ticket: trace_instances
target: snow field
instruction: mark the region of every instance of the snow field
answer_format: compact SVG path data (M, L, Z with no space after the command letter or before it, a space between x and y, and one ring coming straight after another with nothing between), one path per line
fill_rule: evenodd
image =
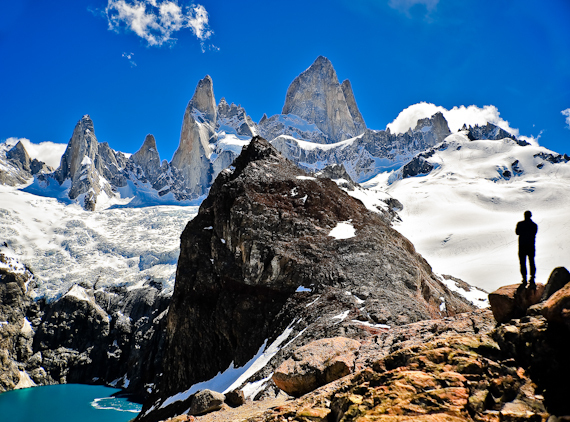
M436 273L449 274L491 292L503 285L520 283L517 237L514 232L516 223L523 219L524 210L531 210L539 228L536 240L537 281L545 284L551 271L558 266L570 267L570 215L570 163L553 164L535 155L539 153L552 153L544 148L536 146L520 146L511 140L493 141L469 141L464 135L457 134L447 137L448 147L427 160L438 165L430 174L399 180L396 173L380 175L365 185L373 189L385 190L405 206L399 214L402 220L393 226L413 242L418 252L425 257ZM510 178L503 175L505 169L511 173ZM389 179L395 180L391 185Z
M36 296L52 299L62 296L73 284L82 283L93 286L97 283L98 288L111 285L142 286L144 281L151 278L164 284L166 294L172 290L179 251L179 238L185 226L197 213L197 207L163 206L109 209L92 212L85 211L76 204L65 205L54 198L39 197L8 186L0 186L0 204L7 204L0 207L0 242L6 242L20 261L31 268L37 279Z

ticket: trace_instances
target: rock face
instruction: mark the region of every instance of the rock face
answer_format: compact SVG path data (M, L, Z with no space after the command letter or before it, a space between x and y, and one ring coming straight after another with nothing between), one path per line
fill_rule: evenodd
M148 394L148 389L157 382L162 371L162 356L166 311L170 298L160 294L159 286L151 283L136 289L115 288L111 291L90 288L74 285L66 294L54 301L32 300L30 293L35 280L31 272L11 256L11 251L4 246L0 248L0 391L33 386L63 383L105 384L123 388L136 399L143 400Z
M33 175L41 173L48 173L54 170L44 163L36 159L31 159L23 143L20 141L11 147L6 144L0 144L0 184L15 186L29 182Z
M344 140L360 135L365 127L364 122L355 102L350 83L346 82L341 87L331 62L326 58L320 55L311 66L297 77L288 88L282 114L292 114L300 117L310 123L314 124L330 138L330 143ZM349 95L348 102L345 93Z
M212 80L207 76L199 82L194 94L187 107L184 115L179 146L174 155L171 163L172 167L178 171L188 194L196 196L200 196L206 192L211 182L211 164L209 159L212 152L209 145L210 138L214 135L217 112L215 104Z
M396 325L441 316L440 305L444 299L449 314L470 310L471 306L444 287L432 273L428 264L415 252L411 243L387 225L382 216L365 208L363 204L341 190L332 180L312 178L283 157L263 139L255 137L234 163L235 169L222 172L213 185L197 216L188 224L181 237L181 248L175 288L168 312L163 381L155 394L152 406L159 408L166 399L200 381L210 379L231 364L242 366L256 354L264 344L279 344L296 333L301 333L289 347L297 347L315 339L340 335L354 339L369 334L369 329L379 323ZM151 403L147 402L141 420L152 420ZM285 348L276 355L273 368L281 363L289 349ZM335 235L335 230L354 232L354 237Z
M26 317L26 312L31 303L31 299L27 294L28 286L34 277L27 269L12 258L4 254L0 251L0 393L8 390L33 386L34 384L23 370L23 362L31 356L31 339L33 335L30 324Z

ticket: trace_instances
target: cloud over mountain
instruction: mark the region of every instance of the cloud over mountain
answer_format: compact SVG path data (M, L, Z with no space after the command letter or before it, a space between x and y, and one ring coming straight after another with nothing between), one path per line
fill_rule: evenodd
M11 137L5 140L8 145L12 146L16 145L19 141L23 144L27 152L32 159L35 158L46 163L46 164L55 168L60 164L61 157L65 151L67 144L65 144L50 142L32 143L29 139Z
M160 46L166 43L175 41L173 34L187 27L202 42L210 37L213 33L209 27L208 13L203 5L180 6L176 0L109 0L105 11L110 30L118 31L122 27L135 33L146 41L151 46Z
M413 129L416 125L418 120L432 116L441 111L448 123L449 129L453 132L460 130L464 124L473 126L478 125L482 126L491 123L505 130L515 136L519 137L519 130L515 128L511 128L509 122L500 117L500 113L496 107L492 105L487 105L481 108L474 105L454 107L449 111L445 108L431 103L422 102L410 106L402 111L394 121L386 126L394 133L405 133L409 128Z

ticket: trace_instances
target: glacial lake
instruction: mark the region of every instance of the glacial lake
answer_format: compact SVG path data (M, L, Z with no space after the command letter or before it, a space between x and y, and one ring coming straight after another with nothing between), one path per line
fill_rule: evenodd
M0 395L0 417L1 421L20 422L34 422L38 421L47 422L126 422L135 418L142 408L140 404L132 403L124 398L110 397L120 390L107 387L75 384L65 384L63 385L44 386L5 392Z

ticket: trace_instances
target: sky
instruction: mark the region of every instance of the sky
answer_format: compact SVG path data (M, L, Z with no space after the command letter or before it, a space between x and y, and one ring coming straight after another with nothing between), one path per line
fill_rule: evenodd
M91 115L98 140L122 152L135 153L149 132L155 136L161 158L170 160L178 145L184 110L199 80L208 74L213 78L215 98L242 105L254 121L281 112L289 84L320 55L330 58L340 80L350 79L358 106L369 128L383 130L411 105L424 102L432 109L475 106L493 113L521 135L536 138L541 145L560 153L570 153L570 3L566 0L312 0L269 1L161 0L60 0L56 2L13 0L0 3L0 140L25 137L35 143L47 142L68 143L75 125L85 113Z

